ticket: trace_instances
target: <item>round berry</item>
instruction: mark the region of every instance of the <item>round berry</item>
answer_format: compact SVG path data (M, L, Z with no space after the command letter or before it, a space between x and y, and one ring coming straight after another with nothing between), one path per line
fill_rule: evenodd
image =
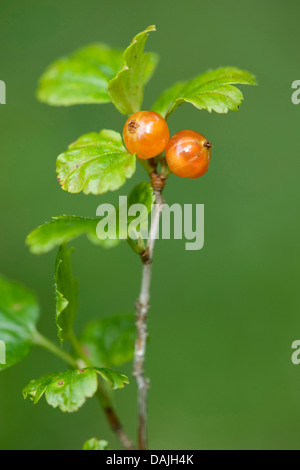
M152 111L140 111L129 117L125 124L123 131L123 138L127 148L130 153L136 153L139 158L146 159L152 158L158 155L165 150L169 140L169 131L168 126L164 118L157 113Z
M165 151L167 163L171 171L177 176L189 178L197 178L205 174L208 169L211 156L211 150L212 144L201 134L197 132L189 130L184 130L175 134L170 140Z

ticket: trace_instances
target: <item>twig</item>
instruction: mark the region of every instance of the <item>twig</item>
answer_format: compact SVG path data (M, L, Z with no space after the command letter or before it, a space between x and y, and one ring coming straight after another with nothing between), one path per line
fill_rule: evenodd
M142 253L141 258L143 263L142 280L141 288L139 297L136 303L136 315L137 337L135 345L134 367L133 374L136 379L138 390L138 418L139 422L138 429L138 442L140 450L147 450L147 393L149 386L149 379L145 378L144 369L146 351L147 331L147 314L149 309L150 291L150 287L152 271L152 262L155 242L158 234L160 217L162 206L164 202L161 193L164 183L154 185L153 182L158 179L150 177L154 187L155 199L155 204L152 212L150 233L146 251Z

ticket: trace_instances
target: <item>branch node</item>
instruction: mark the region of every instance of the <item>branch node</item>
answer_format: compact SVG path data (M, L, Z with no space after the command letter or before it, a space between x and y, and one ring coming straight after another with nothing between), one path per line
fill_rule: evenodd
M140 257L142 261L143 264L150 264L151 262L151 260L149 248L148 246L141 254L140 252Z
M156 172L157 171L152 171L150 175L151 184L154 190L155 191L159 191L160 193L163 189L166 183L166 178L162 175Z

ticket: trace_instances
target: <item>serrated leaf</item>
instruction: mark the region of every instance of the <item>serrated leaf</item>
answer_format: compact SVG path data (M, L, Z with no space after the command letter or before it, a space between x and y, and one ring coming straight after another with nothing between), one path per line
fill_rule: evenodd
M24 388L22 392L24 399L28 398L32 401L34 405L38 403L39 401L45 393L46 391L48 386L59 377L59 373L50 373L40 378L35 380L31 380L28 385Z
M30 251L34 254L42 254L48 252L54 248L75 239L84 234L85 234L92 243L96 244L100 244L108 248L117 244L119 240L98 240L96 233L96 228L100 218L88 218L64 215L63 216L53 217L52 220L38 227L27 236L26 243L30 248Z
M84 351L90 362L93 366L106 367L118 367L133 359L134 351L134 346L136 334L135 325L135 316L132 314L124 314L93 321L86 325L80 337L80 341Z
M51 373L44 376L37 380L33 380L24 388L23 393L24 398L30 398L35 405L44 395L48 404L55 408L59 407L64 412L75 412L85 403L86 398L94 396L97 390L98 386L97 374L109 382L114 389L121 388L128 382L128 378L122 374L108 369L101 369L85 368L87 369L71 370L61 373Z
M123 65L121 69L113 79L109 83L108 88L108 92L115 107L123 114L132 114L140 110L143 99L144 89L145 85L151 77L154 71L158 61L157 55L150 53L144 53L145 44L149 33L155 31L155 26L150 26L144 31L135 36L130 45L125 51L123 57Z
M110 96L107 91L107 86L109 82L115 75L122 65L123 55L122 51L111 48L103 44L92 44L77 51L69 56L61 58L50 65L39 81L39 86L37 94L39 100L48 104L58 106L66 106L78 104L101 103L111 102Z
M26 288L14 282L8 280L0 275L0 340L5 343L6 353L6 364L0 364L0 371L12 366L21 361L30 353L31 349L35 342L36 325L39 315L39 308L35 296Z
M113 390L120 389L124 387L125 385L129 383L129 380L127 376L121 373L109 368L94 368L93 370L103 379L107 382L109 383Z
M107 441L103 440L99 440L95 438L93 438L89 440L85 442L85 443L82 450L89 451L90 451L109 450L108 443Z
M138 184L131 190L131 191L128 197L128 206L130 206L138 203L144 205L149 213L151 212L152 206L153 205L155 201L155 197L153 189L150 183L148 182L142 182Z
M72 250L69 250L66 244L62 244L59 249L56 260L55 273L55 302L56 310L55 314L58 337L61 343L72 336L74 323L77 312L78 302L78 281L73 277L70 259L70 257Z
M209 112L214 111L218 113L226 113L230 110L238 110L243 100L243 95L241 91L232 85L237 84L256 85L256 81L254 76L248 72L234 67L225 67L214 70L212 70L198 76L190 81L176 83L162 94L153 106L153 110L167 118L178 106L184 102L190 103L199 109L207 109Z
M98 387L97 376L93 369L84 369L80 370L71 370L61 373L50 373L39 379L33 380L24 388L23 393L24 398L30 398L35 405L44 394L48 404L55 408L59 407L64 412L76 412L85 402L87 397L92 397L96 392Z
M70 145L67 151L58 156L57 161L57 170L58 180L63 190L73 193L95 194L96 195L103 194L109 191L113 191L118 189L134 174L136 166L136 156L129 153L123 144L121 134L110 130L103 130L99 133L91 133L80 137L77 141Z
M69 216L65 215L53 218L52 220L38 227L27 236L26 243L30 248L30 251L34 254L42 254L47 252L84 234L86 234L89 240L95 244L99 244L105 248L109 248L115 246L119 243L119 237L121 231L121 238L126 240L128 224L132 221L133 217L128 217L128 222L124 228L118 226L118 222L119 212L120 208L116 208L117 220L117 239L99 239L97 236L97 226L101 219L100 217L92 218L86 218L74 216ZM145 205L149 214L154 201L154 194L150 183L142 182L133 188L128 197L127 206L139 203Z

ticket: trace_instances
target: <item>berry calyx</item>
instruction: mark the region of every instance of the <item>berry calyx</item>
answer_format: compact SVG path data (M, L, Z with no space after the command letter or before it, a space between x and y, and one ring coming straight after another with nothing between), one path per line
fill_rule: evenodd
M133 154L136 153L138 158L145 159L153 158L165 150L169 140L169 131L168 126L164 118L157 113L152 111L140 111L129 117L125 124L123 131L123 136L124 142L129 152Z
M211 156L211 150L212 144L201 134L197 132L189 130L184 130L175 134L170 140L165 151L167 163L171 171L177 176L189 178L197 178L202 176L207 172Z

